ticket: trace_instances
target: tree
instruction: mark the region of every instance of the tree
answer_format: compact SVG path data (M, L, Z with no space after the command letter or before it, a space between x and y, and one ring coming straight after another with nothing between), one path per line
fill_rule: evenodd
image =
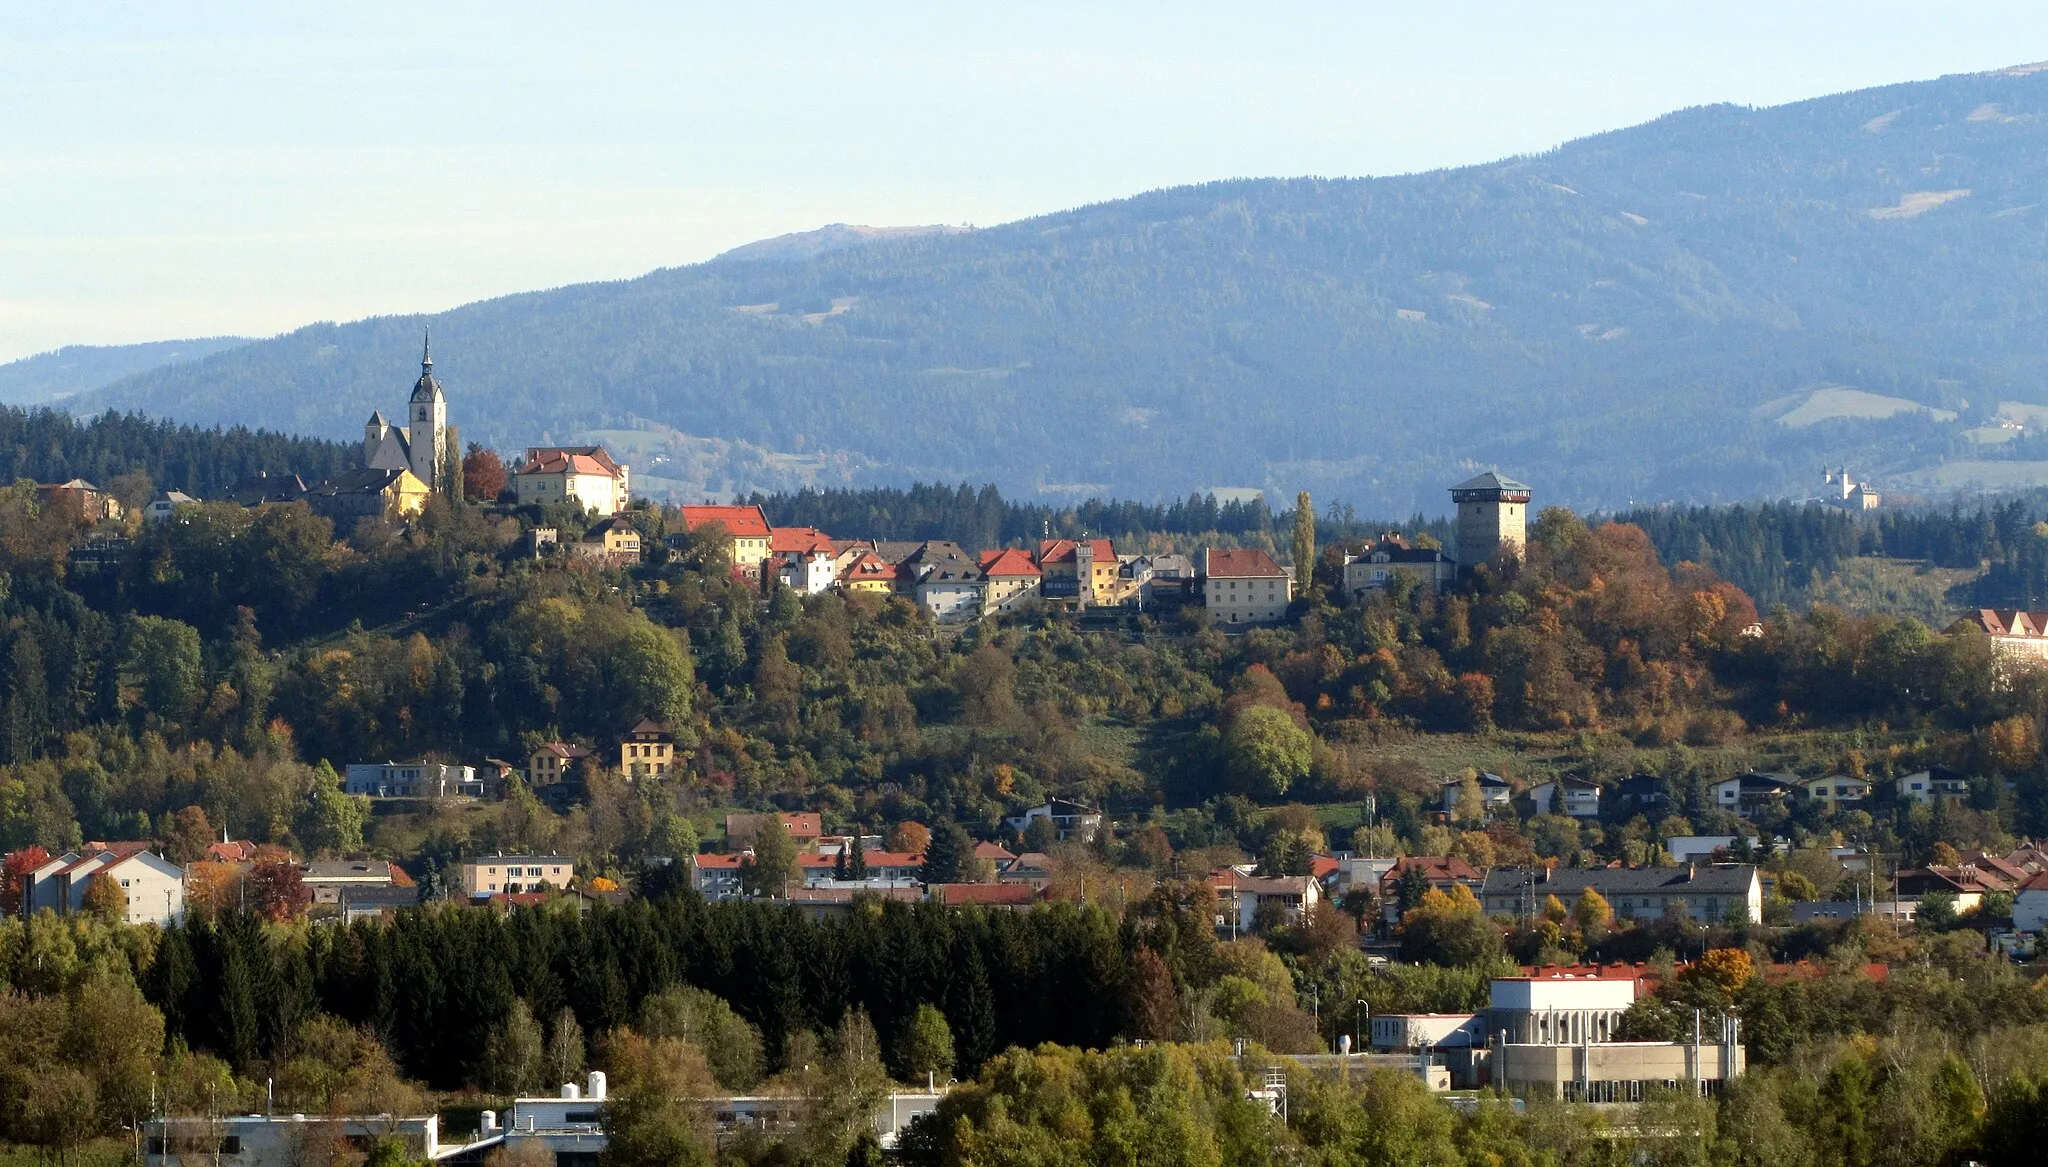
M119 672L124 685L132 685L138 694L142 708L166 722L182 722L197 705L204 677L200 640L197 630L177 620L152 616L131 616L126 624Z
M647 1038L677 1038L688 1042L700 1050L719 1087L739 1093L757 1086L763 1071L762 1037L754 1027L735 1013L725 1000L699 988L672 987L649 997L642 1003L639 1031Z
M37 868L49 861L50 856L42 846L32 845L8 854L0 864L0 916L19 916L28 877Z
M867 879L869 874L862 838L856 826L842 854L846 857L846 873L844 878L856 881Z
M125 921L128 907L128 894L116 879L104 872L93 874L88 881L83 897L83 906L86 911L109 923Z
M1504 949L1501 933L1488 921L1469 889L1457 884L1449 894L1433 889L1424 896L1420 906L1404 914L1398 931L1403 961L1459 967L1476 967L1499 960Z
M704 1108L694 1100L714 1092L700 1054L679 1038L650 1039L627 1030L612 1040L610 1096L600 1115L608 1142L598 1161L606 1167L708 1167L712 1160L703 1128Z
M202 807L194 805L183 808L169 816L164 829L165 858L184 867L204 858L214 840L215 831Z
M545 1047L543 1058L544 1069L552 1083L570 1083L580 1078L584 1071L586 1052L583 1030L573 1010L564 1005L557 1013Z
M752 852L742 860L739 874L741 886L750 896L780 896L788 883L794 877L797 861L796 848L778 814L761 815L761 824L755 838Z
M927 885L960 882L965 864L972 854L972 841L958 824L949 822L941 826L932 834L919 875L920 881Z
M1282 797L1293 784L1308 775L1313 759L1314 740L1307 730L1301 728L1287 712L1267 705L1249 705L1238 711L1225 735L1225 750L1228 769L1236 789L1267 799Z
M363 829L370 815L369 801L365 796L344 794L340 777L324 762L315 770L314 789L298 822L299 839L311 852L336 855L360 851L363 847Z
M541 1028L524 999L514 997L506 1015L492 1031L485 1047L483 1065L486 1088L501 1095L517 1096L543 1087L544 1040Z
M303 875L298 865L287 858L258 862L250 868L247 883L250 910L272 921L283 921L297 914L310 897L303 884Z
M952 1035L943 1013L931 1004L920 1004L907 1023L901 1043L901 1060L910 1079L914 1082L930 1076L942 1081L950 1077L954 1063Z
M472 442L468 446L461 465L462 493L468 499L487 502L497 500L507 487L508 479L506 468L496 452Z
M1316 541L1315 517L1309 492L1303 491L1298 494L1294 520L1292 552L1296 595L1307 596L1313 583Z
M895 825L887 837L887 848L894 853L915 855L924 853L928 848L931 836L929 829L914 820L905 820Z
M1573 905L1571 917L1581 934L1590 942L1596 942L1603 935L1613 920L1613 909L1607 900L1591 887L1586 887Z

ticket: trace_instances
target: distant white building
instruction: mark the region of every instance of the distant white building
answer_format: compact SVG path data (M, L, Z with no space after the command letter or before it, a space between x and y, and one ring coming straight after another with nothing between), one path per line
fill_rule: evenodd
M346 794L376 797L438 798L457 794L479 797L484 793L483 784L478 780L473 767L423 762L395 763L349 763L344 773L344 790Z
M154 523L167 521L174 517L178 506L197 505L201 501L183 492L172 490L160 495L145 506L144 515L147 520Z
M95 876L104 875L116 882L126 895L124 923L169 925L182 919L185 903L182 868L148 851L143 843L127 843L88 853L69 852L48 861L28 874L22 905L26 916L46 909L62 916L84 911L86 891Z
M1560 814L1581 818L1597 818L1600 810L1601 788L1597 783L1582 779L1567 777L1532 786L1527 793L1538 814Z
M1103 822L1101 812L1070 800L1055 798L1041 805L1029 808L1020 815L1007 817L1004 823L1020 834L1027 832L1033 822L1041 819L1050 820L1060 841L1072 838L1085 842L1091 840Z

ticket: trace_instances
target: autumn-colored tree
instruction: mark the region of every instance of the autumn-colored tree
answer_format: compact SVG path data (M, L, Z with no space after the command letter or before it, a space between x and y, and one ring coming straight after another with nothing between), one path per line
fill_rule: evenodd
M463 493L466 498L480 502L496 500L506 489L508 481L507 471L501 459L495 452L476 443L470 443L461 464Z
M1678 976L1679 985L1692 996L1695 1004L1710 1003L1724 1005L1734 1000L1735 996L1755 975L1754 962L1747 950L1738 948L1717 948L1708 950Z
M248 875L248 905L251 910L273 921L283 921L298 913L311 897L303 885L302 873L298 865L287 860L254 863Z
M925 853L931 837L929 829L916 821L906 820L895 825L890 832L886 841L888 850L895 853L916 855Z
M1554 894L1550 894L1545 897L1542 911L1543 919L1553 923L1562 924L1569 918L1567 909L1561 900Z
M83 907L87 912L109 921L125 921L128 904L127 892L118 881L104 872L94 874L88 881L83 898Z
M215 836L215 831L203 808L192 804L172 814L164 828L165 857L174 863L184 865L193 863L204 857Z
M185 901L188 912L204 915L225 911L235 906L241 872L234 864L213 860L203 860L186 866L184 879L185 889Z
M10 916L19 915L29 873L50 860L47 850L38 845L31 845L6 855L4 861L0 861L0 915Z
M1614 913L1610 904L1603 896L1591 887L1586 887L1573 905L1571 916L1573 922L1588 940L1595 940L1611 925Z

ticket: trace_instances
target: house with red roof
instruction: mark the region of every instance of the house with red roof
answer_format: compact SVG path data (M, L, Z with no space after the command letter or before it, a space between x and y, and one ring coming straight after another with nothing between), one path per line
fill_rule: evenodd
M720 527L730 537L732 545L731 558L735 569L756 570L770 556L772 529L759 506L745 505L700 505L680 507L684 526L693 533L707 527Z
M1197 555L1197 577L1204 605L1216 625L1244 625L1276 623L1284 619L1292 599L1292 576L1265 551L1257 548L1204 548Z
M977 566L984 582L984 615L992 615L1012 611L1036 599L1043 574L1030 555L1020 549L1011 548L981 552Z
M1093 606L1113 603L1121 567L1111 539L1078 539L1042 539L1035 559L1042 574L1041 593L1049 600L1075 606Z
M1036 889L1025 883L950 883L931 885L927 890L928 898L934 902L959 907L974 905L1011 910L1027 910L1035 901L1038 894Z
M530 447L512 476L519 505L545 505L567 501L580 503L585 510L608 516L621 512L629 500L628 471L601 446L580 447Z
M96 877L104 876L119 886L125 896L124 922L132 925L150 923L166 926L183 918L185 904L182 868L150 852L146 842L90 843L84 852L68 852L47 861L26 874L21 900L24 917L47 909L61 916L84 911L86 891Z

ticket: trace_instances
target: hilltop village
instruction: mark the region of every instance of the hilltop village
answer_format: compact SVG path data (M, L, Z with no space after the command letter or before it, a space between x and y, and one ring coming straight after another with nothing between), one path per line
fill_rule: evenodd
M1931 1014L1971 1040L2048 1020L2032 961L2048 915L2048 782L2042 752L2044 616L1992 608L1944 625L1757 606L1699 562L1663 562L1641 527L1532 508L1530 486L1476 466L1449 488L1449 520L1327 533L1305 497L1270 531L1054 533L989 546L775 523L776 501L662 507L634 495L630 468L602 445L533 445L511 460L462 442L427 349L400 425L374 414L344 467L315 481L269 469L204 499L140 479L22 483L1 495L0 982L0 1052L76 1087L61 1096L0 1070L0 1139L133 1138L144 1161L281 1162L314 1140L428 1161L589 1163L658 1129L739 1162L933 1161L934 1130L962 1139L1020 1097L999 1075L1167 1072L1228 1084L1212 1103L1278 1121L1368 1074L1383 1113L1428 1114L1445 1144L1490 1145L1480 1096L1607 1106L1799 1107L1808 1072L1847 1082L1892 1058L1891 1097L1919 1106L1964 1055L1901 1028ZM143 1036L110 1052L34 1038L114 1011ZM1594 1138L1663 1144L1584 1105L1567 1112ZM1835 474L1832 522L1876 510L1874 493ZM1985 1106L1956 1131L1998 1129Z

